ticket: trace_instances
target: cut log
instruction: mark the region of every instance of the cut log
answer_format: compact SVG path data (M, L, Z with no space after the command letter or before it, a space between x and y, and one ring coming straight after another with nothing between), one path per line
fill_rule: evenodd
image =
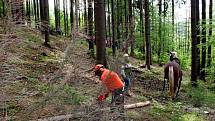
M124 109L128 109L137 108L144 107L150 105L151 102L149 101L145 101L147 102L141 102L133 104L124 105Z

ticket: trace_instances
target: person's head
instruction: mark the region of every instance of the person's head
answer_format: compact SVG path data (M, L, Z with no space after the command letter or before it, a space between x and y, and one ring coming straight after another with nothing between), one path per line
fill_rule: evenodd
M124 61L125 63L129 63L129 55L127 53L123 55Z
M104 66L101 64L97 64L94 69L95 75L96 75L100 77L101 77L101 76L103 72Z
M177 58L177 52L173 51L174 52L170 52L170 60L175 59L173 58Z

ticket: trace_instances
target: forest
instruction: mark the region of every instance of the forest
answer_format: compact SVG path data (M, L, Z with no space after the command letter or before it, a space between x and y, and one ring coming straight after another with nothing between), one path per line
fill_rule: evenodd
M214 32L215 25L214 0L0 0L0 121L65 121L69 120L74 121L132 121L215 121L215 30Z

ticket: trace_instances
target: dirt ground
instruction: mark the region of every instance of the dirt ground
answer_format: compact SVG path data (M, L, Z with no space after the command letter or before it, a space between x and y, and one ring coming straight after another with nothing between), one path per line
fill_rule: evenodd
M151 100L151 105L146 107L127 110L123 112L117 111L114 112L110 110L104 111L100 110L109 107L110 101L110 96L103 104L99 104L96 99L99 94L103 91L102 85L99 80L90 69L94 68L95 61L89 54L85 40L77 37L69 38L57 37L51 36L51 40L50 40L52 48L47 48L42 45L43 39L39 31L24 27L16 27L6 34L0 30L0 38L0 120L5 118L18 121L42 119L55 116L72 114L69 120L87 120L91 121L100 120L118 120L161 121L174 120L181 112L186 112L185 110L187 105L186 103L189 99L182 86L179 98L175 101L169 100L166 91L162 93L163 76L162 67L154 66L152 67L152 71L148 71L144 68L140 68L140 71L133 71L132 76L132 88L133 97L125 96L125 104L129 104ZM112 70L119 72L121 57L120 52L116 58L108 56L109 65ZM132 65L139 67L138 66L144 62L131 58ZM209 120L210 116L212 121L214 113L209 116L207 115L202 116L204 120Z

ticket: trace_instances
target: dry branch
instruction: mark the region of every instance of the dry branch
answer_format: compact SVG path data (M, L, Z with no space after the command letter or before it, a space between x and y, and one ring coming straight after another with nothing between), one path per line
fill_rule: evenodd
M56 121L67 120L77 118L84 117L84 116L83 114L85 113L80 113L78 114L71 114L58 116L52 117L45 119L38 119L37 121ZM152 103L149 101L145 101L147 102L141 102L132 104L124 105L124 109L129 109L138 108L148 106ZM99 111L106 111L110 110L110 107L102 109ZM37 120L33 120L35 121Z

